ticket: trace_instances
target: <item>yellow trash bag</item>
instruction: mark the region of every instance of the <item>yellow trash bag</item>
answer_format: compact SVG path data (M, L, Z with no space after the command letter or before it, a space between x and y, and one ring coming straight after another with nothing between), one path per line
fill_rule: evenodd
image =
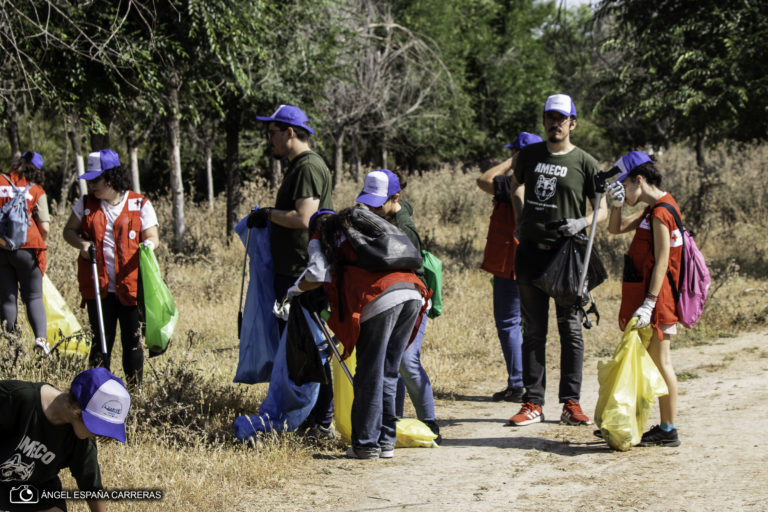
M652 328L648 327L638 330L633 328L638 318L632 318L626 327L622 340L616 349L613 358L608 361L598 362L599 395L594 415L596 424L601 430L603 438L612 449L624 452L639 443L655 398L668 394L668 388L655 364L646 350L652 334Z
M351 442L351 409L354 396L353 388L347 377L336 358L332 358L331 364L334 399L334 427L346 444ZM425 424L417 419L409 418L404 418L397 421L397 448L416 447L435 447L439 446L433 441L438 437ZM344 361L354 377L356 366L356 351L353 350L352 354Z
M86 336L82 328L74 314L49 278L47 274L43 274L42 291L47 323L46 331L47 341L60 355L75 356L82 358L88 356L91 346L91 342Z

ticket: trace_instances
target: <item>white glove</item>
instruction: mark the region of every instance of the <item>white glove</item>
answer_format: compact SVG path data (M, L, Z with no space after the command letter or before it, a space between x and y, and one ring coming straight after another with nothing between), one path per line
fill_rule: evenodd
M652 314L657 301L646 297L643 303L631 316L639 318L634 328L642 328L650 325L651 319Z
M585 229L588 224L586 218L575 218L565 219L565 223L557 229L558 231L565 236L573 236Z
M288 303L289 302L295 297L303 293L303 291L299 289L299 284L298 286L299 281L297 281L287 290L285 299Z
M273 314L278 318L284 321L288 320L290 309L290 301L286 300L281 303L276 300L273 306Z
M152 241L148 239L142 242L144 246L150 248L148 249L154 250L154 245Z
M624 205L625 199L625 190L623 184L617 181L615 181L607 186L606 193L609 206L615 208L620 208Z

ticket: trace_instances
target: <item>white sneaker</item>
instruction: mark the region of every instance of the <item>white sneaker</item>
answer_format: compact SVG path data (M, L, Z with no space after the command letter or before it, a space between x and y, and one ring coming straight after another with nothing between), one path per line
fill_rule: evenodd
M38 351L43 353L42 354L46 356L50 356L50 352L51 350L49 345L46 340L47 339L41 338L36 338L35 343L34 350Z

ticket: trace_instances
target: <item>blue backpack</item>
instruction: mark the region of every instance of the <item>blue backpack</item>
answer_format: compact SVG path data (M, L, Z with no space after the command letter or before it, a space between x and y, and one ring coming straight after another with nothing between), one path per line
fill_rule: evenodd
M12 195L10 201L6 202L0 210L0 247L6 250L15 251L25 244L27 240L28 227L30 223L29 212L26 201L26 192L35 184L31 183L24 189L15 186L8 176L3 174L4 179L11 185Z

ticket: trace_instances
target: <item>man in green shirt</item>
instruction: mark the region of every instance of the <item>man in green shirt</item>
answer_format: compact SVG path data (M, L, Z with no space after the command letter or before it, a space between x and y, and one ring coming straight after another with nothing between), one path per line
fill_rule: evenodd
M48 384L11 380L0 381L0 510L67 510L65 500L54 495L63 488L57 473L68 466L81 491L97 492L103 490L95 440L96 435L106 436L125 442L125 420L130 407L130 396L121 380L104 368L94 368L80 373L72 382L69 392L63 392ZM105 500L101 499L86 500L92 512L106 510Z
M514 173L506 180L511 193L524 184L524 205L519 221L519 244L515 262L524 327L522 351L524 396L522 409L508 421L511 425L520 426L542 421L546 381L546 342L548 326L549 296L532 283L544 272L555 255L563 237L572 236L585 230L591 221L597 207L598 221L607 218L605 203L595 205L594 177L599 172L598 163L593 157L571 143L570 136L576 125L576 109L570 97L564 94L556 94L547 99L543 114L546 141L528 145L518 153L516 165L511 158L498 166L509 168L515 164ZM579 405L583 362L583 343L580 311L570 306L555 303L561 347L559 399L563 406L561 421L572 426L592 424ZM562 225L555 229L547 229L548 223L563 219ZM587 215L587 202L593 207Z
M280 105L270 117L256 117L266 125L268 141L273 157L289 160L288 166L283 180L278 190L274 207L257 209L249 215L247 227L265 227L267 222L271 221L270 242L275 271L274 289L277 300L281 301L307 265L307 253L309 220L318 209L333 210L331 174L323 159L309 148L309 138L314 132L305 113L298 107L290 105ZM307 421L310 426L320 425L322 429L329 428L332 418L332 387L322 383L316 405ZM280 332L285 328L285 321L278 320ZM326 372L330 384L330 365L326 364Z

